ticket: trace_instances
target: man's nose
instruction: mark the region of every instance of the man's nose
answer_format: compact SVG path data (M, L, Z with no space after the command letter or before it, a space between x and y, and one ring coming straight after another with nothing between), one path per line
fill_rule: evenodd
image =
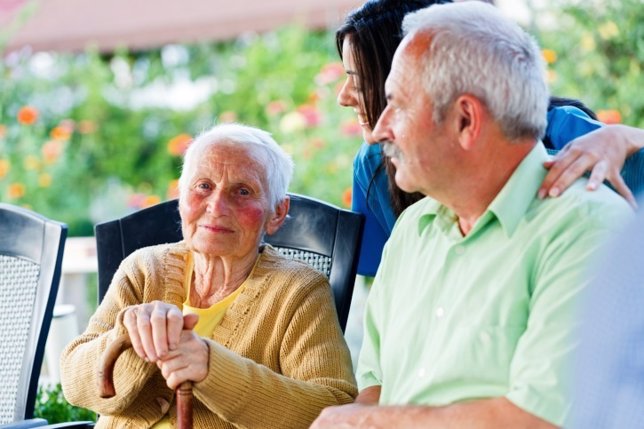
M393 141L395 140L390 124L391 120L391 109L387 106L379 118L372 132L373 137L376 142Z

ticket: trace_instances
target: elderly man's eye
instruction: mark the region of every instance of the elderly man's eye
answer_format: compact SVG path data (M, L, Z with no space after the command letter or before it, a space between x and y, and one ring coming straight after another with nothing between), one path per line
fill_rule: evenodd
M238 193L243 196L247 196L251 194L251 191L247 188L239 188Z
M198 183L196 187L201 190L208 190L212 188L210 184L205 182L200 182L202 183Z

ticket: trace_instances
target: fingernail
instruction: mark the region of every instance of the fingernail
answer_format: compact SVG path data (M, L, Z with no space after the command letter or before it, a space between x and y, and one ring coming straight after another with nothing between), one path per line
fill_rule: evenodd
M596 190L597 188L597 184L593 182L591 182L587 184L587 189L590 190Z
M540 199L544 199L546 195L546 193L545 189L539 189L538 194L538 198Z
M559 196L560 192L558 188L551 188L549 192L549 196L554 198Z

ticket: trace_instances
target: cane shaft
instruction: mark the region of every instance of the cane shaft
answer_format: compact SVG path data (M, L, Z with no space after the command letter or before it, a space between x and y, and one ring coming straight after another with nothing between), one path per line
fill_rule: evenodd
M192 382L186 381L179 386L176 390L177 421L177 429L192 429L193 425L193 405Z

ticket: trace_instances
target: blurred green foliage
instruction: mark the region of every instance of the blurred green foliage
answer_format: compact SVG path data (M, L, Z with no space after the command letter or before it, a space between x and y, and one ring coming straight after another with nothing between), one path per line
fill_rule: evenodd
M70 405L64 398L61 385L59 383L55 385L44 385L39 387L37 394L34 412L34 417L46 419L50 424L69 422L88 421L96 421L97 417L95 413L89 410Z
M119 51L108 55L89 49L84 54L32 53L28 48L5 55L0 65L0 200L26 206L52 218L69 223L71 235L92 235L92 225L174 196L182 152L190 138L218 122L237 121L267 129L295 159L296 170L291 190L347 207L350 201L352 159L362 138L352 110L337 107L335 97L344 76L336 51L332 32L311 32L295 26L260 35L245 35L228 42L168 46L148 52ZM540 25L534 28L548 58L552 94L580 98L605 120L644 127L644 98L639 95L643 86L641 70L644 59L644 11L639 0L553 0L547 12L551 20L535 20ZM6 36L0 33L0 47Z
M117 52L107 57L91 49L81 55L30 52L26 50L9 54L0 67L0 197L4 201L27 206L47 216L69 223L71 235L92 235L91 225L174 196L182 153L190 137L218 122L238 121L269 130L275 138L295 158L296 170L291 191L311 195L346 207L347 196L343 197L351 182L351 160L360 140L360 131L352 112L337 107L335 100L337 86L343 77L343 70L335 52L331 33L310 32L298 27L288 27L272 33L248 36L229 42L187 46L171 45L155 51L141 53Z
M639 127L644 127L644 98L642 94L644 85L644 4L640 0L555 0L549 6L550 12L554 17L550 22L556 25L545 28L541 26L539 32L542 46L555 52L556 60L550 65L552 94L579 98L599 114L600 118L610 122L620 122Z

